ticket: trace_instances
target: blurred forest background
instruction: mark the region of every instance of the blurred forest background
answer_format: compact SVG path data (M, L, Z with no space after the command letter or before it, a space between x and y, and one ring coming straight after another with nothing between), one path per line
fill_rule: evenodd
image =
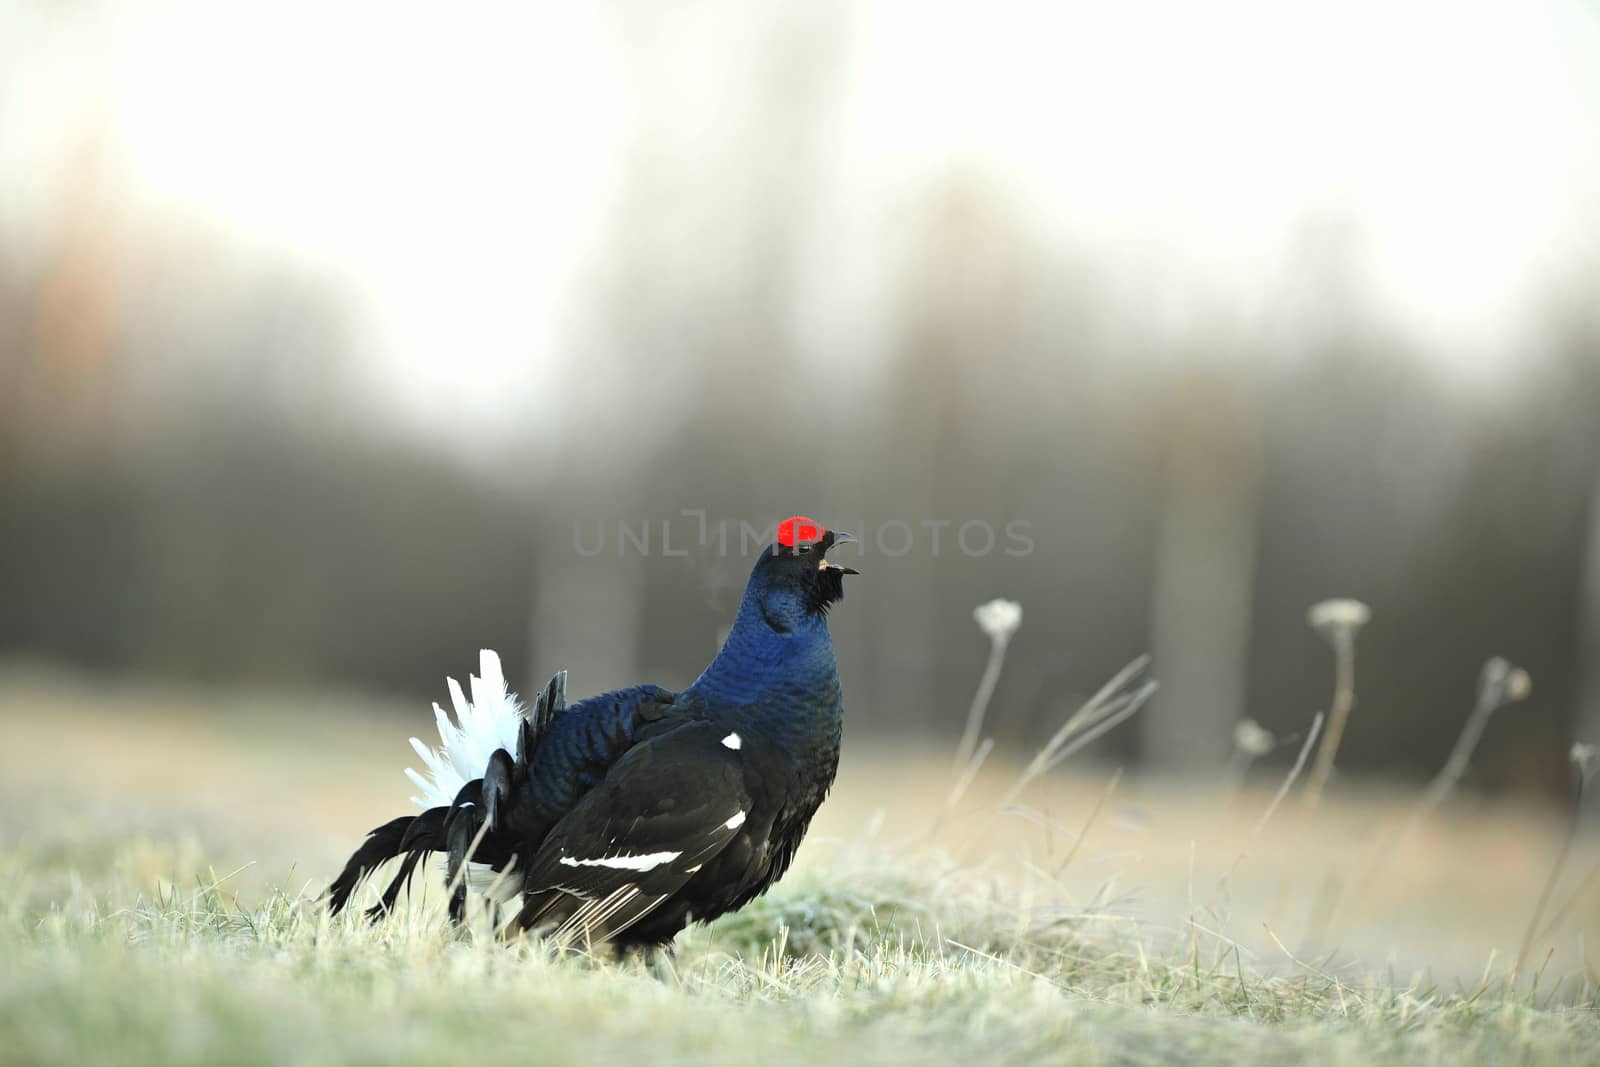
M1499 653L1532 673L1534 697L1491 725L1472 783L1552 799L1567 795L1570 739L1600 740L1600 16L1594 3L1097 5L630 2L525 7L87 2L0 5L0 660L43 660L108 675L382 692L425 706L494 646L523 687L567 666L579 694L640 680L682 686L706 663L735 607L751 558L697 542L694 511L764 527L797 511L844 529L908 523L917 536L905 555L867 543L834 624L856 740L951 742L987 653L971 607L1001 594L1025 605L990 720L1003 746L1036 746L1073 702L1146 649L1164 686L1140 720L1101 743L1115 757L1200 774L1226 760L1241 715L1291 734L1327 703L1332 658L1304 621L1310 602L1340 594L1370 603L1341 771L1419 779L1437 769L1472 705L1480 664ZM1032 552L963 554L953 535L963 522L1027 523ZM651 551L617 550L617 523L653 529Z

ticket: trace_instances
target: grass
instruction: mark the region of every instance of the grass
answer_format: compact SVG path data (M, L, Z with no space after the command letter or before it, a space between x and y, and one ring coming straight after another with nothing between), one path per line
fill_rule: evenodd
M313 715L275 698L99 686L17 670L0 676L0 714L8 741L0 755L0 1048L11 1063L769 1062L1358 1063L1600 1063L1600 1002L1582 936L1600 929L1600 905L1581 878L1598 858L1592 842L1578 841L1555 897L1560 920L1515 981L1510 967L1565 830L1544 813L1449 802L1362 886L1341 883L1414 807L1414 797L1334 781L1313 818L1261 821L1279 781L1233 796L1214 790L1166 789L1102 771L1040 775L1016 796L1017 767L984 766L957 809L929 831L950 789L947 753L853 754L793 873L752 907L685 935L672 965L553 954L536 942L498 943L482 917L459 933L442 923L438 880L389 925L330 919L311 897L364 827L404 809L404 721L336 700L339 716Z

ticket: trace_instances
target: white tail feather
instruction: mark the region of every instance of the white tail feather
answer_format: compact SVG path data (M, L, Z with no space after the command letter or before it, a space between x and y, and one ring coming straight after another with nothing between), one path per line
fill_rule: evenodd
M499 871L487 864L468 862L465 883L470 891L486 895L492 900L502 904L512 901L523 891L524 879L520 873Z
M455 715L455 723L437 703L433 705L441 746L434 750L415 737L410 742L424 764L424 774L407 767L406 774L422 793L410 799L421 809L450 805L466 783L482 776L494 751L503 747L514 759L518 756L522 710L516 696L507 689L498 653L485 649L480 652L479 676L468 676L472 698L469 702L456 679L447 679Z

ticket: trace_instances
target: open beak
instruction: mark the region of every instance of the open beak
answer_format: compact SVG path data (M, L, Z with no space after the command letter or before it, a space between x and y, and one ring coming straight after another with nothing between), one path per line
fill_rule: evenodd
M854 543L859 540L853 535L843 531L829 531L828 549L841 544ZM819 568L843 574L857 575L861 572L854 569L831 562L825 559L819 564Z

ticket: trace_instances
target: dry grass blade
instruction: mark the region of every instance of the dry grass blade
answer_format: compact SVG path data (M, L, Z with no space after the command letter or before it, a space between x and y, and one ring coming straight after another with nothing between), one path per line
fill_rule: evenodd
M1056 872L1058 876L1065 871L1077 854L1083 842L1098 819L1107 801L1120 783L1123 775L1123 769L1119 767L1114 773L1095 803L1067 854L1057 868Z
M1513 983L1521 973L1529 955L1540 936L1541 922L1570 855L1577 835L1584 793L1586 767L1580 763L1576 767L1576 775L1572 811L1562 843L1538 898L1534 911L1529 921L1511 976Z
M1324 716L1319 712L1314 718L1310 729L1295 762L1252 832L1253 836L1260 834L1275 813L1302 772L1306 764L1308 756L1323 726Z
M984 740L972 757L963 773L952 789L946 803L946 808L953 808L960 800L975 779L983 764L994 747L994 742L992 738Z
M1313 964L1301 959L1291 952L1270 926L1263 924L1263 928L1267 935L1282 952L1287 959L1310 974L1322 979L1334 987L1340 1001L1342 1014L1349 1015L1348 1007L1344 1004L1345 986L1341 980ZM1351 995L1358 1005L1363 1004L1363 999L1351 989Z
M1264 812L1253 828L1245 848L1241 850L1227 871L1218 882L1217 889L1207 910L1213 910L1218 898L1225 892L1229 881L1249 854L1249 848L1260 836L1305 768L1310 753L1315 745L1324 721L1322 714L1318 713L1314 718L1311 726L1295 760Z
M1149 665L1149 655L1142 655L1123 668L1086 702L1062 725L1033 758L999 802L1000 808L1011 804L1029 784L1081 748L1139 710L1157 688L1155 680L1147 680L1136 690L1129 692L1125 688Z
M1103 715L1099 716L1079 735L1053 755L1043 769L1047 772L1054 768L1142 708L1159 687L1159 683L1151 679L1132 693L1124 695L1106 706Z
M447 884L446 893L447 897L455 892L464 882L468 874L471 862L486 835L489 830L489 824L486 819L481 825L470 842L460 867L453 878Z

